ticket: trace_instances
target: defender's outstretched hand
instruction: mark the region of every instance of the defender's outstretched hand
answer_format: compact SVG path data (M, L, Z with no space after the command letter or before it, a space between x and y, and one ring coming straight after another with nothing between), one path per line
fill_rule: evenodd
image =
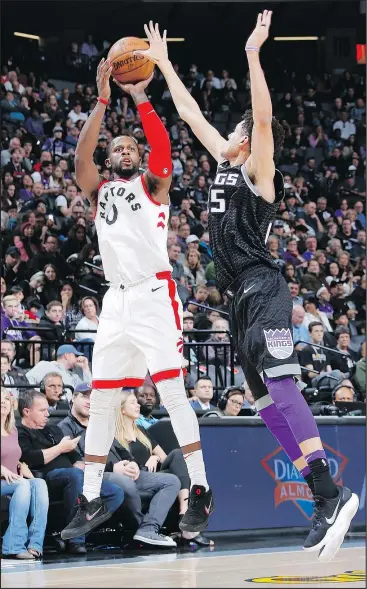
M109 79L111 75L112 70L112 66L111 62L107 59L107 61L103 57L98 66L96 79L98 91L98 96L106 100L110 99L111 90L110 88Z
M259 13L255 29L253 31L248 39L246 43L246 47L260 48L268 38L272 15L272 11L264 10L263 13Z
M145 23L144 28L148 40L150 45L149 50L135 50L133 55L140 55L148 57L151 60L158 65L163 61L168 61L168 52L166 39L168 31L164 30L163 37L161 36L158 23L154 26L152 21L149 22L149 28Z
M129 84L123 84L118 81L114 79L115 84L119 87L125 92L131 95L136 94L143 92L152 80L154 76L154 72L153 72L150 77L135 84L127 83Z

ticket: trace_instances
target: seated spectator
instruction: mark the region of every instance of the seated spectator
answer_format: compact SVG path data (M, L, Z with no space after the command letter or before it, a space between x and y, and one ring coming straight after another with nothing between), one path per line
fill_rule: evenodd
M57 372L51 372L44 377L40 384L40 390L46 397L49 407L49 411L60 410L69 410L69 402L72 395L71 391L64 391L63 382L61 374Z
M10 358L5 354L1 353L0 359L1 361L0 368L1 382L2 386L9 387L14 398L19 398L19 392L15 385L15 380L11 374L11 365Z
M141 427L147 429L153 424L158 422L158 420L152 416L152 412L157 404L157 395L155 387L145 382L142 386L135 390L136 397L140 407L140 415L136 421L136 425Z
M32 560L42 557L49 501L47 486L44 480L34 477L26 462L20 462L21 450L18 440L18 433L15 422L13 398L10 392L3 387L1 391L1 496L10 496L9 515L9 522L2 543L2 556L11 556L20 559Z
M65 194L59 194L56 199L55 202L56 207L58 216L70 217L72 212L73 207L77 204L83 204L82 198L77 192L77 187L73 184L69 184L66 189Z
M330 322L332 321L334 312L332 305L330 303L330 292L326 286L322 286L316 293L316 296L318 300L318 310L326 315Z
M84 465L75 449L81 437L79 436L71 440L69 436L63 436L63 432L57 425L47 424L49 413L48 402L42 393L35 391L30 391L21 395L19 402L19 412L22 418L21 424L18 428L19 442L22 453L22 458L28 465L30 469L37 472L46 482L51 496L56 491L62 490L63 494L65 519L68 524L75 514L78 498L82 493ZM113 483L102 482L101 496L105 502L109 511L113 512L122 504L124 497L122 489ZM69 542L68 549L70 553L82 555L86 553L85 536L81 536Z
M218 399L218 406L219 410L223 416L234 417L238 416L243 406L245 398L245 393L244 389L232 387L230 387L225 396L223 392L223 396Z
M96 336L96 332L99 322L98 314L99 312L99 307L97 299L94 297L86 297L88 296L82 298L80 305L81 312L83 316L77 324L75 328L75 332L74 336L77 341L81 342L84 340L91 341L95 341ZM82 331L77 331L79 330L87 330L91 332Z
M191 399L189 399L191 404L194 409L199 409L206 410L215 408L215 406L210 403L214 395L213 386L211 379L207 376L203 376L196 381L195 386L194 397Z
M60 301L55 300L48 303L44 316L41 319L39 325L40 328L44 328L44 331L40 332L43 340L55 341L56 340L61 341L63 332L65 330L65 326L63 321L64 313L62 305Z
M333 331L328 318L324 312L318 310L317 306L318 302L317 297L313 296L308 298L304 302L304 307L306 312L304 318L303 323L308 329L308 325L313 321L318 321L322 323L324 327L324 331L332 332Z
M300 296L300 283L294 280L292 280L288 282L288 286L292 299L293 306L298 305L299 305L303 306L304 300L302 296Z
M56 268L58 276L62 279L65 279L67 275L71 275L71 269L64 258L59 251L59 240L57 235L50 233L46 234L43 246L45 251L35 255L29 264L29 271L34 272L42 270L47 264L51 264Z
M331 365L331 354L326 350L319 348L318 345L323 345L324 334L323 323L314 321L309 324L308 328L310 335L310 344L304 347L300 353L300 361L302 366L308 369L307 377L314 388L321 385L333 388L335 380L340 381L345 375L339 370L332 370Z
M219 318L214 321L212 325L212 330L215 332L206 341L207 346L202 347L202 358L207 360L209 364L213 364L218 367L230 365L230 351L228 343L230 342L229 329L229 324L227 320L222 318Z
M10 369L9 374L14 380L14 384L17 385L18 390L21 390L21 386L29 384L24 372L21 368L16 365L15 356L16 358L16 349L15 345L13 341L1 340L1 355L5 354L9 358L10 364Z
M58 349L56 353L56 361L41 361L26 373L27 379L32 384L39 384L44 377L51 372L57 372L61 374L64 385L68 385L74 388L78 384L85 382L90 382L92 378L87 358L71 344L63 344Z
M6 251L5 258L5 262L2 269L2 273L6 283L8 287L19 284L20 281L25 279L27 274L27 264L21 260L21 255L19 250L14 246L10 246Z
M135 483L138 491L142 492L146 489L146 485L154 483L161 488L162 483L158 478L170 476L164 487L168 494L168 487L171 493L169 498L164 501L163 497L156 501L156 494L151 502L148 513L144 516L133 538L147 544L172 546L176 544L172 539L159 535L159 530L162 525L170 507L177 496L179 503L179 519L181 519L187 510L190 483L186 465L180 449L173 450L167 455L160 446L156 443L147 430L143 430L136 425L136 420L139 415L140 408L134 393L123 392L120 411L117 419L116 438L120 445L129 451L135 462L139 465L140 473ZM193 539L197 544L208 545L209 541L201 535L196 534ZM119 471L119 464L113 466L113 478ZM155 518L150 512L156 509ZM156 507L158 504L162 508L158 511ZM194 535L190 534L190 539Z
M187 249L185 253L184 269L184 273L186 277L189 286L197 286L206 282L204 269L202 267L200 261L201 257L200 252L194 249ZM190 239L190 236L186 239Z
M301 288L302 292L312 291L312 292L316 293L324 284L323 278L320 274L320 270L319 263L315 260L310 260L308 264L306 273L304 275L301 280Z
M305 312L303 306L297 304L293 306L292 315L292 322L293 340L295 348L298 351L303 349L306 344L303 342L309 342L310 340L309 332L307 328L304 324Z
M358 355L354 351L349 348L350 344L350 333L348 328L344 327L338 327L335 332L335 335L337 339L337 343L336 350L343 353L341 354L332 354L331 363L333 369L338 369L345 374L351 374L358 359Z
M209 292L208 288L204 285L199 285L198 287L194 287L193 290L194 294L194 298L190 298L184 305L185 310L189 311L195 315L204 311L205 307L209 306L207 302L207 297L208 299Z
M357 400L355 391L353 386L351 382L347 379L345 379L334 388L332 392L332 400L334 405L337 402L353 402Z
M60 283L57 275L57 271L55 266L51 264L47 264L43 269L44 277L43 287L41 296L41 300L44 306L48 305L51 301L55 301L59 295Z
M300 267L305 267L306 263L305 259L300 254L298 250L298 240L292 237L287 240L287 247L286 251L282 254L282 258L287 262L291 263L295 268ZM286 272L286 267L285 270Z
M60 291L60 296L63 308L65 325L67 329L74 329L77 324L82 318L82 314L79 307L77 300L76 291L77 286L74 281L66 280L61 284Z
M7 296L3 298L3 306L4 314L1 318L1 339L4 339L16 341L40 341L40 336L30 329L25 330L17 330L16 327L30 328L29 323L20 318L25 316L19 312L19 301L13 296ZM28 346L33 362L34 363L38 362L40 357L40 351L39 344L38 344Z

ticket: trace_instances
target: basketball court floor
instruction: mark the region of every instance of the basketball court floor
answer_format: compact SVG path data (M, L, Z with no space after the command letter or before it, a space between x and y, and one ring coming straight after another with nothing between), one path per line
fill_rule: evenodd
M365 538L359 534L348 537L339 553L331 563L325 564L318 563L316 554L302 552L300 536L239 538L215 537L215 548L196 549L192 546L172 552L142 549L123 551L115 549L90 551L86 557L64 557L60 554L46 555L44 562L22 562L11 560L2 560L1 586L6 589L21 588L136 588L196 588L301 587L366 587L365 563Z

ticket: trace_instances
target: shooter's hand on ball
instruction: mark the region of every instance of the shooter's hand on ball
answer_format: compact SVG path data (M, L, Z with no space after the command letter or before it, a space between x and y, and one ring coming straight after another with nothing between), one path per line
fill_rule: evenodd
M138 50L134 51L134 55L141 55L149 58L150 60L159 65L163 61L168 61L168 52L166 39L167 33L165 29L163 33L163 37L161 36L158 23L153 26L153 22L151 20L149 23L149 28L145 23L144 28L148 40L150 45L149 50Z
M268 38L272 15L272 11L263 10L265 11L263 13L259 13L257 21L255 28L248 39L246 43L246 47L253 48L260 48Z
M146 88L152 80L154 76L154 72L150 77L135 84L123 84L119 82L115 79L113 80L117 86L118 86L125 92L131 95L132 96L140 94L145 91Z
M111 92L109 81L112 71L112 65L109 61L102 58L98 66L97 71L96 81L98 90L98 96L109 101Z

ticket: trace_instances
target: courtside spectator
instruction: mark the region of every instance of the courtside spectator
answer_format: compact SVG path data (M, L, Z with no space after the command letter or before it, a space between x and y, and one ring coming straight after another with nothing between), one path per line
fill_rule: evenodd
M73 517L77 508L78 498L82 491L84 465L75 449L81 437L72 438L65 436L57 425L48 424L49 408L47 400L41 392L31 391L20 396L18 408L22 419L21 424L18 428L19 442L22 453L21 457L33 471L39 473L47 484L51 498L54 492L61 490L63 494L65 523L69 523ZM123 502L124 494L120 487L111 483L103 482L101 494L110 512L114 512ZM68 549L70 553L82 555L86 553L85 536L81 536L69 542Z

